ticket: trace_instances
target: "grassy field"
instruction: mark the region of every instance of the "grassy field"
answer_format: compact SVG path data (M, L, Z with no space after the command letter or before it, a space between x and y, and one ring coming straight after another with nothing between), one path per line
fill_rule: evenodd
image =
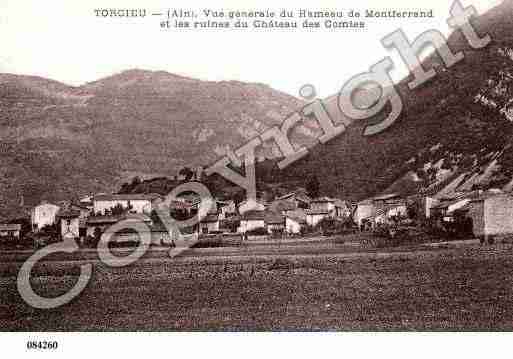
M509 245L497 245L493 247L466 246L451 248L350 253L338 251L294 255L292 249L286 254L277 250L276 256L245 249L238 254L202 256L191 253L178 259L148 258L126 268L110 268L96 261L93 278L84 292L71 303L54 310L36 310L26 305L16 291L15 276L20 263L1 263L0 268L0 328L5 331L140 330L467 330L513 330L513 248ZM33 273L33 286L43 296L56 296L72 286L78 273L77 262L49 261L38 266Z

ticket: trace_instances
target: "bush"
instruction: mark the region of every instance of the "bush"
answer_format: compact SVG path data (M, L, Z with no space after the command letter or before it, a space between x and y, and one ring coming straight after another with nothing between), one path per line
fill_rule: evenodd
M221 235L207 237L196 242L191 248L211 248L228 247L239 246L241 243L241 236L230 236L230 238L226 238Z
M85 237L84 246L88 248L96 248L98 245L100 238L101 237L97 237L89 235Z
M267 229L263 227L259 227L246 232L247 235L259 236L268 235L268 233Z
M394 225L381 224L374 229L372 237L366 240L363 244L370 247L379 248L394 247L403 245L407 244L411 244L412 238L410 237L408 228Z
M326 236L349 233L353 231L354 224L350 218L335 219L333 218L324 218L317 224L316 228L318 232L322 233L322 235Z

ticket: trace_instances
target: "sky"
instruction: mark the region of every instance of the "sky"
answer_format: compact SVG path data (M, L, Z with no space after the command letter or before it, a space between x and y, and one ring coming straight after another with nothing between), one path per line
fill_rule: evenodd
M398 55L392 51L384 49L380 42L381 38L400 27L411 40L428 29L436 29L447 35L450 29L446 23L452 1L432 0L420 3L409 0L325 0L309 1L247 0L243 2L232 0L213 1L187 0L162 1L158 0L54 0L50 1L32 0L0 0L0 72L41 76L76 86L129 69L161 70L185 76L211 81L232 80L263 83L296 97L303 84L313 84L318 95L323 97L336 93L349 78L368 69L373 64L390 55L396 65L392 77L399 81L407 72ZM141 19L117 19L96 17L93 10L109 8L141 8L157 12L180 7L199 11L203 8L241 10L258 9L363 10L367 8L379 10L393 9L404 10L419 9L434 9L435 18L429 19L394 19L368 20L366 30L328 30L236 31L232 30L188 31L162 30L159 25L160 19L151 16ZM499 0L470 0L461 2L464 6L473 5L480 14L498 4Z

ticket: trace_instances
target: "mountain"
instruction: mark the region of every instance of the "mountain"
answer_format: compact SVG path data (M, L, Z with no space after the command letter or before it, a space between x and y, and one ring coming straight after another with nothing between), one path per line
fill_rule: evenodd
M38 77L0 74L0 217L11 216L21 209L20 204L30 206L43 199L57 201L92 192L118 190L121 183L136 175L145 177L174 175L184 165L191 167L208 164L224 154L227 147L236 148L255 135L276 124L280 124L283 117L304 104L300 100L275 90L266 85L231 81L216 82L202 81L159 71L130 70L77 87ZM308 142L310 136L308 128L303 126L294 135L298 142ZM270 157L277 150L270 146L262 154Z
M486 188L495 187L510 190L513 185L512 121L513 117L513 24L513 1L506 1L499 6L473 20L473 24L480 35L489 34L493 42L483 49L473 50L458 30L449 37L448 43L453 52L464 51L465 59L448 69L444 68L442 61L435 53L422 62L426 69L435 68L438 75L418 88L410 90L407 85L412 79L411 75L396 86L403 100L403 111L392 127L377 135L368 137L362 136L362 130L368 123L377 119L354 123L342 134L326 144L315 146L307 156L285 170L277 177L282 177L292 185L301 183L302 179L315 175L321 178L321 192L330 195L351 198L357 200L380 193L400 190L427 189L452 183L455 190L468 187Z
M280 124L286 115L301 108L306 103L264 85L238 82L207 82L162 72L131 70L75 88L50 80L30 76L0 75L0 217L12 216L23 205L28 206L42 199L54 201L92 192L120 190L121 183L134 176L158 177L174 175L181 166L208 165L226 152L227 146L233 149L273 125ZM378 118L352 123L344 133L327 143L314 146L305 157L281 171L272 166L272 161L266 161L261 178L268 188L301 187L315 174L320 180L322 194L359 200L382 192L440 189L448 185L453 189L492 188L513 189L512 120L513 116L513 23L513 1L509 0L473 21L478 33L491 35L492 43L484 49L473 50L458 30L449 37L449 45L454 52L463 51L466 59L446 70L437 54L430 56L422 63L427 68L436 68L437 76L413 91L408 88L411 76L397 84L404 106L401 115L391 128L375 136L362 137L362 128ZM293 142L312 145L320 132L312 120L294 129ZM169 186L171 182L163 179L144 184L145 190ZM280 155L275 146L268 145L260 155L270 158Z

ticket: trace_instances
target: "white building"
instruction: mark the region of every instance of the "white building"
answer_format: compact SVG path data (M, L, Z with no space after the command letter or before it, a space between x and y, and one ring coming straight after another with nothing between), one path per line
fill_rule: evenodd
M319 223L325 218L329 218L329 212L325 210L306 210L306 223L310 226L315 226Z
M58 216L60 220L61 234L62 240L66 240L79 238L80 234L80 217L81 213L77 210L67 209L69 210L59 212Z
M240 214L244 214L245 212L258 211L263 211L266 209L266 205L262 202L257 200L252 199L248 199L248 200L241 202L238 207L238 210Z
M21 225L19 224L0 224L0 237L11 237L17 240L20 236L21 229Z
M31 223L33 231L38 231L44 227L48 225L52 225L56 223L56 217L61 207L47 202L43 202L31 210Z
M298 216L292 215L290 214L285 216L285 229L286 233L291 234L300 234L302 230L302 229L306 224L306 220L305 218L301 218Z
M357 206L354 216L354 222L360 227L363 221L367 219L369 219L375 215L376 209L372 200L365 200L358 203Z
M310 209L306 210L306 223L310 226L315 226L325 218L333 218L345 216L348 212L347 211L347 207L344 201L337 199L326 197L323 197L312 200L310 203Z
M265 217L265 211L253 210L255 211L248 211L243 214L241 218L240 225L237 231L243 233L259 228L266 228Z
M130 208L130 213L150 214L153 209L155 209L161 200L160 195L156 194L100 194L93 197L93 206L94 212L104 214L106 210L109 210L118 205L120 205L127 209Z
M476 237L483 237L503 235L509 235L513 234L513 197L509 194L498 194L496 195L484 195L471 201L469 205L461 209L468 209L468 215L472 218L473 232Z
M206 234L214 232L218 232L220 230L219 223L219 215L216 213L210 213L205 216L205 218L201 220L200 225L200 229L201 233Z

